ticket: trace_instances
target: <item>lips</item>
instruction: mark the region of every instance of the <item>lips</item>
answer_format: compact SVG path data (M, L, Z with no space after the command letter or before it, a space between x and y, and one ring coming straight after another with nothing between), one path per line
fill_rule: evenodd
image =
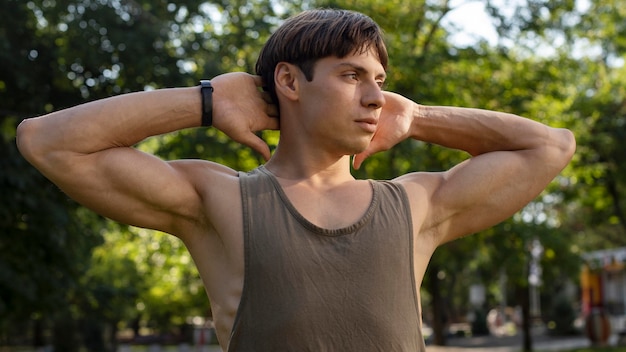
M372 133L376 131L378 121L376 118L370 117L372 118L365 118L356 120L356 122L361 128L370 133Z

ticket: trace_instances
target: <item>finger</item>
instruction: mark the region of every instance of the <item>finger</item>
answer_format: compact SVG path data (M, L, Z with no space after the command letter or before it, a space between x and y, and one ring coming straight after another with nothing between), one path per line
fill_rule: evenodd
M359 169L365 159L378 152L383 151L389 149L384 147L380 140L376 138L376 134L374 136L364 151L355 155L353 159L353 166L355 169Z
M269 93L265 91L263 91L262 93L261 91L261 96L264 101L268 104L274 104L274 102Z
M266 106L266 113L268 116L275 117L279 117L279 110L277 105L273 104L270 104Z
M254 82L257 87L262 87L263 85L263 80L261 76L257 75L251 75L251 78L252 76Z
M355 170L361 169L360 168L362 161L357 160L357 155L354 155L352 161L352 165Z
M265 130L279 130L280 128L280 121L278 118L274 117L269 117L267 120L265 128L262 129Z
M245 140L241 140L240 142L248 146L262 155L265 160L269 160L270 156L271 156L270 149L266 142L262 139L253 133L250 133Z
M365 159L370 155L364 151L364 152L354 155L353 160L353 168L356 170L360 169L360 167Z

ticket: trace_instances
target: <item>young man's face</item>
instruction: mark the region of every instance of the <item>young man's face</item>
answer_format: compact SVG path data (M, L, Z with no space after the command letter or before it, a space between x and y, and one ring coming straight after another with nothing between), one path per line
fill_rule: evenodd
M304 80L301 86L300 107L302 122L309 133L314 134L319 142L335 148L337 152L347 155L353 154L363 151L369 143L376 129L380 111L385 102L382 92L382 88L386 75L375 51L371 50L365 53L350 55L343 58L329 57L321 59L315 64L313 78L311 82Z

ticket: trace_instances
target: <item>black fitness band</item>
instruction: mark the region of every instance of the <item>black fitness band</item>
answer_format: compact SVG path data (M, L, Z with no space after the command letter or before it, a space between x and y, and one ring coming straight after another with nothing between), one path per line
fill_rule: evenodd
M213 106L212 101L213 88L211 84L210 80L200 80L200 84L201 88L200 88L202 99L202 112L201 125L207 127L212 125L212 121L213 117L212 114L212 110Z

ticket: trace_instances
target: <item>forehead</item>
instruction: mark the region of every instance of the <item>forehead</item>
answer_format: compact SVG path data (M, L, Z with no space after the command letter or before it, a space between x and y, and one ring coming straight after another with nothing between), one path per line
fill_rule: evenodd
M366 73L370 73L376 76L386 76L385 70L378 57L377 53L372 50L361 52L362 53L357 52L341 58L334 56L328 57L318 60L316 67L325 70L337 70L352 69L365 72Z

